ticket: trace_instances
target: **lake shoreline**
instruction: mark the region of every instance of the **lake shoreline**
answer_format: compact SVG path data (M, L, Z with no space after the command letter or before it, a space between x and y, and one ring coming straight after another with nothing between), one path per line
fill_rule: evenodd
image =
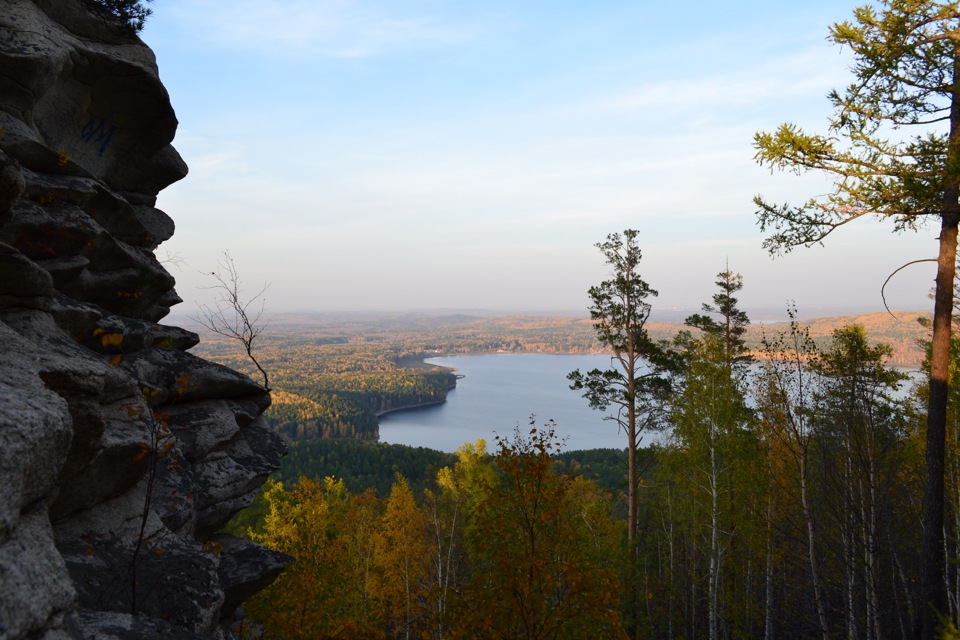
M375 412L377 419L388 414L410 410L414 410L432 406L440 405L446 402L446 398L440 400L430 401L422 403L416 403L393 408L381 411ZM453 388L456 386L448 388L448 391Z
M425 370L438 369L456 372L457 368L429 363L425 360L437 358L449 358L483 356L535 355L542 356L582 356L605 355L614 356L609 351L583 351L571 352L559 351L555 352L533 351L472 351L468 352L438 353L422 354L415 356L405 356L394 361L400 368Z
M402 358L397 361L397 365L403 368L418 370L435 370L437 369L453 373L456 369L438 365L433 365L425 362L426 358L439 357L444 356L432 355L428 356L410 356ZM418 409L442 404L446 402L446 393L456 388L456 381L447 387L444 398L440 400L435 400L419 403L414 403L375 412L378 422L380 417L392 413ZM457 381L465 376L460 374L454 374Z

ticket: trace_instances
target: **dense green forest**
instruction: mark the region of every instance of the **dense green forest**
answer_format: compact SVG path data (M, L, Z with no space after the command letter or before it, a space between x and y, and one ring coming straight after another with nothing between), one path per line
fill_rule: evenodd
M396 369L377 372L355 372L316 375L306 380L279 380L283 387L273 394L274 404L267 414L268 421L276 430L294 440L310 438L356 438L377 440L378 436L378 414L389 410L444 401L448 389L455 384L455 375L449 371Z

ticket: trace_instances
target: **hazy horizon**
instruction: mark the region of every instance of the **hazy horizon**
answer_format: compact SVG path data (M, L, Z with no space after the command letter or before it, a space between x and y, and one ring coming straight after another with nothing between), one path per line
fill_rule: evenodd
M512 316L572 317L589 318L588 309L476 308L438 308L358 309L265 309L261 323L299 318L398 318L406 316L420 316L434 318L450 316L493 317ZM889 312L881 306L873 309L844 306L797 309L797 318L802 321L842 316L850 316ZM702 308L653 308L649 322L682 323L685 318L694 313L702 313ZM743 308L752 323L780 322L789 320L785 304L782 308ZM166 317L166 324L173 320L181 324L196 325L197 309L191 309L182 304L172 309L170 315ZM890 309L900 320L913 321L912 313L932 313L932 303L929 309L914 308Z

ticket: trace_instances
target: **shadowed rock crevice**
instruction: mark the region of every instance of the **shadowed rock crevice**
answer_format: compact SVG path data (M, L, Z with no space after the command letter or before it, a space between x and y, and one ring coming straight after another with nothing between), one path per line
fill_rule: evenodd
M152 252L175 232L173 219L155 207L158 191L187 174L187 167L171 145L178 123L149 48L133 36L125 35L83 0L7 0L0 11L0 340L0 531L0 638L224 638L238 604L273 580L287 560L281 555L218 533L235 512L249 504L286 449L261 418L271 396L250 378L187 352L198 340L196 333L158 323L179 300L174 280Z

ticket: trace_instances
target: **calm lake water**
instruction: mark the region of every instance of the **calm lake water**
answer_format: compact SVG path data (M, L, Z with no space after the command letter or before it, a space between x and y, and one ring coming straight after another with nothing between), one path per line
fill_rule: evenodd
M511 436L518 423L526 434L532 413L540 426L550 419L555 420L557 436L567 439L563 449L626 448L626 436L618 432L617 423L603 420L603 413L591 409L580 393L569 389L567 374L578 368L584 372L596 368L607 369L610 365L609 355L494 354L429 358L428 363L454 368L462 376L443 404L391 413L380 417L380 441L426 447L452 453L464 443L484 438L490 450L494 448L494 435Z
M615 422L603 420L603 413L591 409L580 393L570 390L566 375L577 368L584 372L596 368L610 368L610 356L598 355L495 354L489 355L440 357L428 359L428 363L454 368L462 378L443 404L386 414L380 418L380 441L424 447L452 452L464 443L484 438L490 451L495 448L494 435L511 436L518 424L527 432L531 414L535 414L537 426L552 418L556 422L556 434L567 439L563 449L626 448L626 436L619 432ZM906 371L911 378L896 395L904 397L922 374L917 371ZM643 446L651 444L656 436L648 433L641 442Z

